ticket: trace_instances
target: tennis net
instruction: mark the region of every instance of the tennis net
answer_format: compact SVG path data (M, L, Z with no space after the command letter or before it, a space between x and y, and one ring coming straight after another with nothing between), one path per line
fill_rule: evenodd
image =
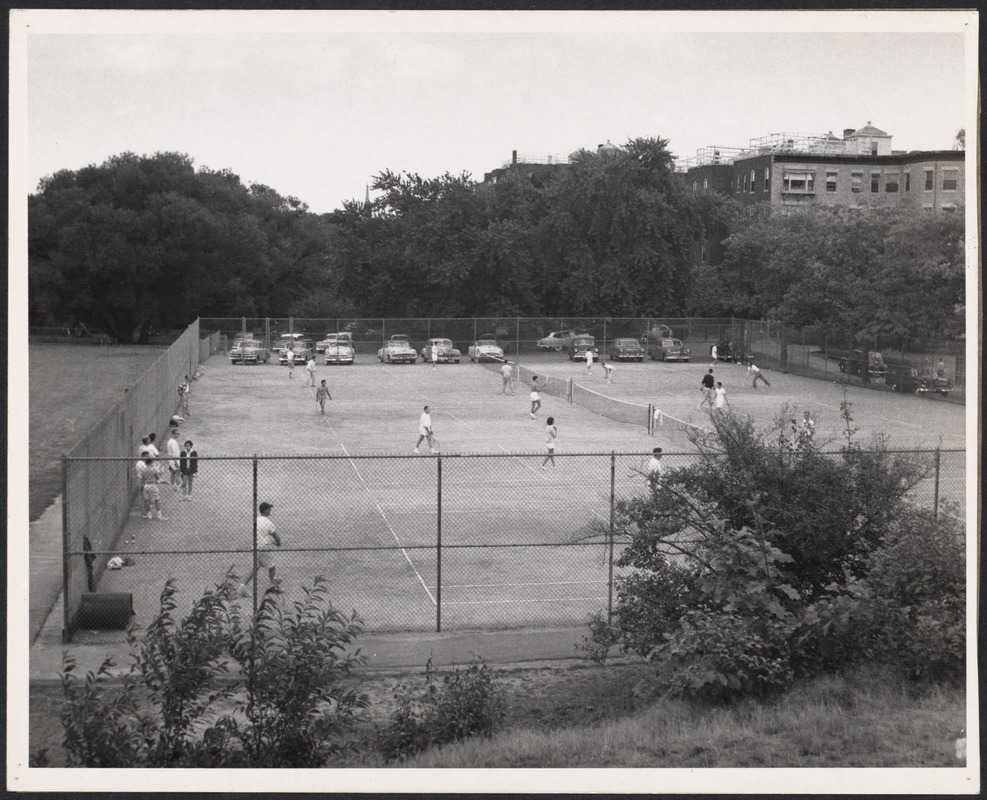
M697 436L700 442L713 431L707 426L694 424L665 413L659 407L653 406L652 431L653 435L667 442L681 444L691 443Z
M623 423L643 425L650 433L652 424L652 406L643 404L620 400L601 394L586 388L572 381L571 388L570 402L581 406L609 419Z
M550 395L564 399L570 403L569 392L570 379L546 376L542 373L537 372L516 362L507 361L513 368L513 377L515 381L525 387L530 387L532 378L538 376L538 391ZM489 370L499 372L505 361L491 358L477 362Z

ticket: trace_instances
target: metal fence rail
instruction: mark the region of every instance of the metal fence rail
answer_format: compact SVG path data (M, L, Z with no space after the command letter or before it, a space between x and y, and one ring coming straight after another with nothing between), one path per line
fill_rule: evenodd
M359 611L369 630L397 631L506 628L584 623L592 613L610 610L621 571L613 565L623 545L614 539L613 515L617 502L646 492L645 465L650 453L556 453L556 466L543 467L544 453L490 455L235 457L201 457L189 499L171 479L166 463L157 488L163 519L145 517L143 496L135 491L134 458L65 457L64 461L64 638L93 623L78 619L83 600L106 595L130 595L140 622L153 616L164 580L174 577L189 602L232 570L242 579L261 566L243 602L256 603L270 576L264 565L268 557L290 598L299 597L303 586L318 574L329 578L335 606ZM940 450L903 453L922 462L928 476L912 490L911 502L949 514L964 507L965 451ZM282 546L266 553L256 527L258 502L270 502ZM697 452L665 453L668 470L696 463ZM125 563L118 569L106 568L113 557Z

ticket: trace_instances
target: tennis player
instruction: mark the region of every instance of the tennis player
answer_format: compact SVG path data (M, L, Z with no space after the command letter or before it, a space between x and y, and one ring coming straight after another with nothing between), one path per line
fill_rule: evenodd
M609 362L602 362L601 365L604 371L604 384L613 384L613 378L614 366Z
M556 466L554 459L555 443L558 433L557 428L554 423L554 417L547 418L546 435L546 439L547 453L543 461L541 466L543 470L547 469L547 464L551 461L552 467Z
M695 409L700 411L705 404L712 410L713 404L715 381L711 367L701 380L701 391L703 394L703 399Z
M320 384L317 389L316 394L316 399L320 408L320 415L325 417L325 404L326 400L331 398L327 384L326 379L322 379Z
M503 382L502 389L502 395L508 394L508 389L510 389L510 394L514 396L513 379L513 368L510 363L506 358L500 370Z
M716 384L714 406L715 410L722 412L729 407L729 400L728 402L726 391L723 387L722 382L717 382Z
M663 467L661 463L662 455L662 447L657 447L653 449L653 453L647 464L647 474L650 479L660 480L663 475Z
M538 377L537 375L533 375L531 381L531 391L529 397L531 404L531 408L530 415L533 420L535 417L535 412L541 407L541 403L539 394Z
M431 419L430 414L430 408L427 404L424 408L419 421L419 438L412 452L416 455L420 454L418 448L423 440L427 440L431 453L437 452L433 445L433 436Z

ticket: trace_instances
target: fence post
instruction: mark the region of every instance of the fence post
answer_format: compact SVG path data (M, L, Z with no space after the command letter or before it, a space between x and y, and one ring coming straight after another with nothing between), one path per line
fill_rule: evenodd
M63 605L63 624L62 639L63 645L71 640L72 633L70 619L69 584L69 574L70 564L68 555L70 542L69 527L67 486L68 482L68 463L67 456L63 452L62 457L61 493L62 497L62 533L63 545L62 564L63 570L62 583Z
M437 458L437 513L436 564L436 632L441 632L441 590L442 582L441 578L442 546L441 536L442 526L442 457L440 453Z
M613 603L613 582L614 548L615 504L615 452L612 450L610 462L610 506L608 548L608 624L612 623Z
M520 357L520 318L519 315L516 319L516 356L518 360Z
M252 462L252 492L253 504L251 510L252 530L252 604L254 617L256 617L258 602L257 588L258 584L257 572L258 566L257 536L258 478L258 459L255 453Z
M941 469L941 450L937 447L935 454L935 469L934 492L934 519L938 522L939 512L940 475Z

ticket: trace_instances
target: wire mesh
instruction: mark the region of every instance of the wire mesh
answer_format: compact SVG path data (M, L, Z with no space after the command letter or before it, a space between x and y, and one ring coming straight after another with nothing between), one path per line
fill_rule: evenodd
M611 528L616 505L654 490L648 479L650 453L525 454L413 456L200 457L191 488L172 476L166 461L153 481L154 492L141 491L134 458L74 458L65 460L65 637L94 622L78 617L86 596L129 596L140 624L153 618L164 582L172 578L189 603L231 571L246 585L244 604L252 603L255 523L259 503L268 502L281 546L267 546L258 538L256 584L261 593L273 579L280 581L289 601L298 600L317 575L329 580L334 607L357 611L371 631L486 629L580 624L611 607L615 584L628 570L615 565L630 533ZM921 464L924 475L908 495L913 504L959 515L965 499L965 451L917 451L895 454ZM698 453L666 450L661 460L665 472L697 463Z
M607 418L618 422L636 425L642 425L650 431L652 423L652 406L613 398L586 388L576 382L572 382L571 389L570 402L579 405Z

